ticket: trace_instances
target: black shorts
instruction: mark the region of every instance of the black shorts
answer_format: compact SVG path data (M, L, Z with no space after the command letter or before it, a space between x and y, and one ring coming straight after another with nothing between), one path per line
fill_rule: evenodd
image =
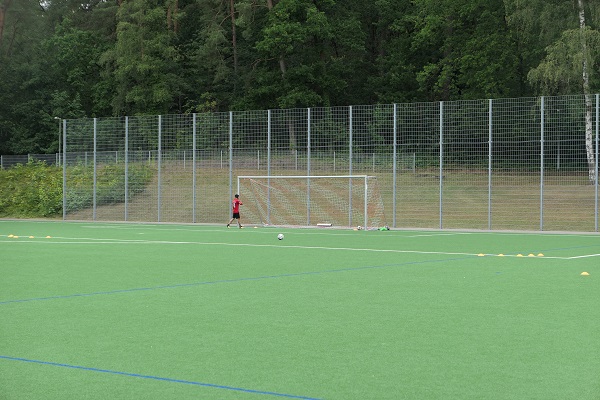
M232 218L237 219L241 218L240 217L240 213L239 212L237 213L233 213L233 214Z

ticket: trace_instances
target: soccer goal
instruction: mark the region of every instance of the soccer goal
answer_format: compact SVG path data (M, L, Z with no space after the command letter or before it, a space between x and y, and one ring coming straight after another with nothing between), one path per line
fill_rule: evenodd
M237 176L238 191L246 206L246 223L260 223L264 225L289 226L325 226L354 227L359 226L372 228L385 225L385 218L383 202L376 177L365 175L334 175L332 176Z

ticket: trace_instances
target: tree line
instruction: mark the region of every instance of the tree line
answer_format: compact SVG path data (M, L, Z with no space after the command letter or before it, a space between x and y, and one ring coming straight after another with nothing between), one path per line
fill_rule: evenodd
M600 3L583 0L331 0L0 0L0 154L57 152L60 119L110 116L190 113L371 104L379 104L596 93L600 88Z

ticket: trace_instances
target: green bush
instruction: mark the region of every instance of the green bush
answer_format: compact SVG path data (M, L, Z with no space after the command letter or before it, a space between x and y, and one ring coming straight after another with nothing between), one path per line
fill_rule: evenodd
M96 206L124 202L125 200L125 165L109 164L96 166ZM68 184L67 193L67 212L71 212L91 207L93 206L93 178L94 170L92 166L78 165L67 168L67 180ZM129 199L135 194L141 192L150 181L154 174L154 170L145 164L142 163L138 164L130 164L128 171L129 178L128 183Z
M0 170L0 217L50 217L59 214L62 210L62 168L51 166L42 161L32 161L24 165L20 164L8 170Z
M6 170L0 170L0 217L50 217L62 214L62 167L50 166L43 162L33 162ZM90 208L93 204L93 182L94 167L80 164L67 167L67 212ZM125 168L121 165L110 164L97 166L96 173L96 203L100 205L124 202L125 198ZM130 197L142 191L151 179L154 173L153 169L145 164L133 164L129 166L129 184L128 189Z

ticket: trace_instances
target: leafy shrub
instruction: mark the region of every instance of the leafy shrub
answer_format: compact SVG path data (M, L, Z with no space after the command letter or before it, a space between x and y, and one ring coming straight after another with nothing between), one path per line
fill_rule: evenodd
M0 170L0 217L50 217L62 214L62 167L48 165L44 162L33 161L24 165L20 164L8 170ZM93 204L94 167L79 164L67 167L67 212L90 208ZM98 166L96 170L96 200L98 205L117 203L125 201L125 167L121 165L110 164ZM143 191L154 175L154 170L146 164L130 164L128 171L129 176L128 189L130 197Z
M42 161L32 161L24 165L20 164L8 170L0 170L0 217L49 217L59 214L62 210L62 168L51 166Z
M109 164L96 166L96 203L98 206L102 205L125 202L125 165ZM68 184L67 193L67 212L88 208L93 206L93 176L94 170L92 166L77 165L69 168L67 171L67 180ZM140 163L138 164L130 164L128 170L128 194L130 199L135 194L143 191L145 187L151 180L155 171L146 164Z

